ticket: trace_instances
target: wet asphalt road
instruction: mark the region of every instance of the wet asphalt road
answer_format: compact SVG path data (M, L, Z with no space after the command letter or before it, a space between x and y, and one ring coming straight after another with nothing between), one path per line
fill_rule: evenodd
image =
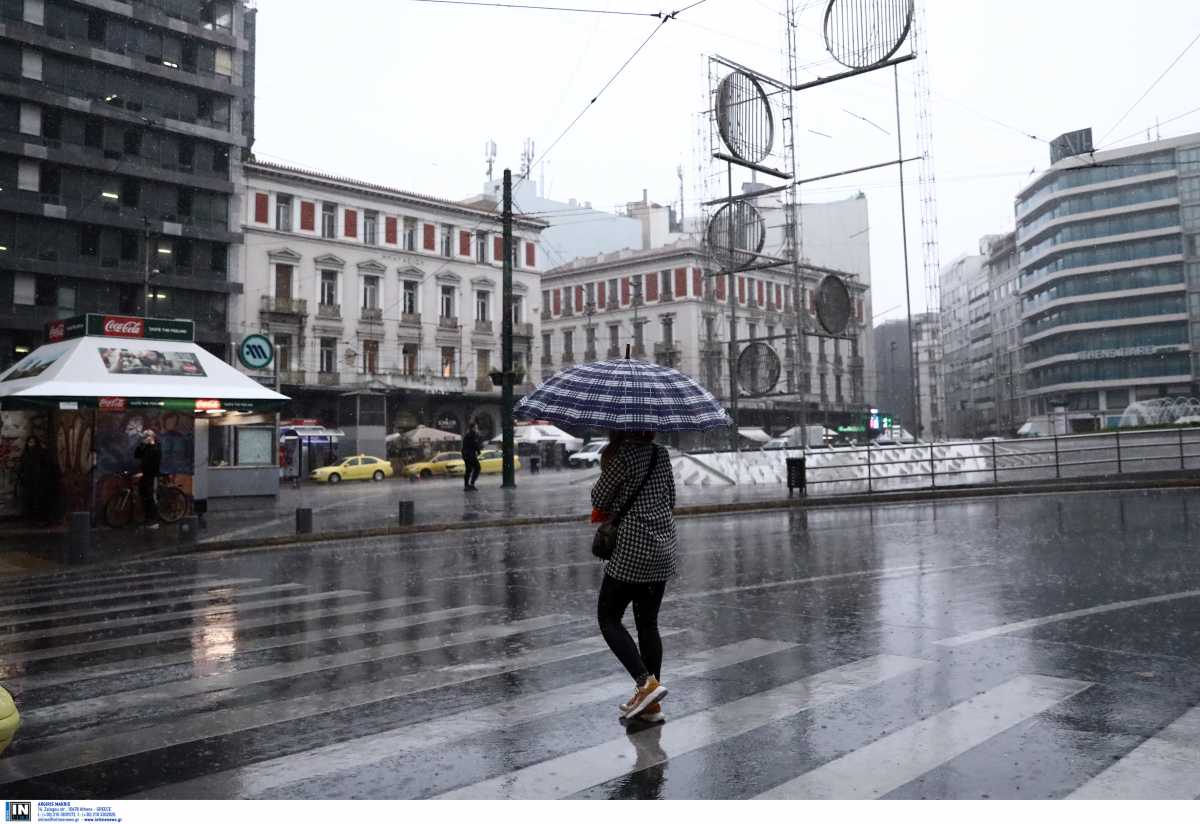
M922 798L1197 797L1200 789L1200 492L1074 494L688 519L679 523L682 565L664 603L666 724L621 727L615 711L632 686L594 629L594 595L601 571L588 557L588 527L488 530L201 556L0 582L0 679L17 697L26 722L0 764L0 793L7 797L309 798L546 797L619 798Z

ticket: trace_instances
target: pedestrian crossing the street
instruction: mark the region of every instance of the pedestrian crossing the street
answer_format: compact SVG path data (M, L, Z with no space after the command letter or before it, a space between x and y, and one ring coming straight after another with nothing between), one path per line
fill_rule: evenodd
M1101 701L1102 678L1028 669L1017 663L968 670L972 649L998 633L963 634L896 652L844 643L827 647L785 631L712 637L684 618L688 605L765 590L752 586L675 591L663 615L668 651L663 680L670 687L664 724L618 723L616 708L631 686L597 632L591 612L571 606L526 612L467 593L447 599L460 583L450 575L436 589L321 584L272 576L134 568L94 574L62 574L0 584L0 681L18 698L24 726L0 762L0 785L6 796L185 798L350 797L477 799L548 799L619 794L631 778L651 796L780 799L881 799L996 747L1017 733L1050 746L1083 732L1069 725ZM1113 757L1091 761L1051 796L1076 798L1197 797L1200 793L1200 708L1163 700L1154 730L1123 737ZM1022 795L1000 769L992 797ZM885 703L896 712L891 723L876 722ZM812 577L815 582L852 580L839 573ZM1029 628L1015 621L1002 627L1009 635ZM749 766L736 755L740 747L755 754ZM783 747L776 753L759 752L766 741Z

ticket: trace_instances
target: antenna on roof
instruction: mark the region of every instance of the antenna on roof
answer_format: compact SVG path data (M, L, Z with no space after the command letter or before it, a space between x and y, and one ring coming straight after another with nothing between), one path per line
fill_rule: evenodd
M534 141L530 138L525 139L521 160L521 175L522 179L529 179L532 171L532 164L535 157Z
M494 163L497 153L497 148L496 144L493 140L489 140L485 145L485 153L487 172L487 179L489 183L493 180L493 171Z

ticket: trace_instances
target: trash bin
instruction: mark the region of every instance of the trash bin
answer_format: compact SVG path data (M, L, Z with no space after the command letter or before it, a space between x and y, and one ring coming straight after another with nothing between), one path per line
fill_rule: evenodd
M786 458L786 479L789 497L791 497L794 489L798 489L802 498L806 495L806 459L804 456L795 458Z

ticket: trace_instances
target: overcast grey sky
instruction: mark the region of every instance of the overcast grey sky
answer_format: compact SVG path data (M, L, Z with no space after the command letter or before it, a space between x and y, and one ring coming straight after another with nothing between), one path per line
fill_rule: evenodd
M533 138L541 154L659 22L652 18L451 6L398 0L258 0L257 156L455 199L481 191L486 140L497 141L498 167L518 168L523 140ZM1034 171L1049 165L1047 141L1065 131L1092 126L1098 141L1200 31L1200 2L1180 0L926 0L941 261L976 250L980 235L1012 229L1012 197ZM589 200L600 209L639 198L644 187L659 203L678 200L677 163L685 166L688 200L696 196L697 113L705 104L707 55L717 53L775 76L785 76L783 0L708 0L664 25L637 58L546 158L545 177L549 197ZM797 95L798 173L806 177L896 158L892 74L887 70ZM805 200L834 199L865 191L870 204L874 303L877 317L902 315L904 296L897 175L894 167L805 188ZM1159 118L1163 138L1200 130L1200 112L1164 123L1200 106L1198 43L1101 145L1138 143ZM819 36L826 0L799 0L798 59L807 78L837 71ZM924 304L916 169L909 170L908 209L915 310ZM529 0L535 3L632 11L674 10L660 0ZM912 63L901 68L902 132L907 154L916 149Z

